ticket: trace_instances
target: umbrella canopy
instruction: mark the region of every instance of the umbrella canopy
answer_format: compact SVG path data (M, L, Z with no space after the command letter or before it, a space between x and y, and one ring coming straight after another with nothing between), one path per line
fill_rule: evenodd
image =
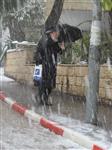
M66 24L62 24L60 25L59 23L58 27L59 25L59 33L60 31L59 41L64 41L66 44L66 42L69 43L74 42L79 39L82 38L82 34L81 30L77 27Z

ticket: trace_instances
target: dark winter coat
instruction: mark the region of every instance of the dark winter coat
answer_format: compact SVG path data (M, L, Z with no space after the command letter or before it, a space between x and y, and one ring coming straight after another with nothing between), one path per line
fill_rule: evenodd
M60 43L64 41L64 43L69 43L74 42L79 39L82 38L82 34L79 28L72 26L71 26L67 24L61 24L63 25L58 24L57 26L60 34L58 40L58 42L55 42L47 35L42 36L42 37L39 42L37 48L37 50L35 54L35 60L37 65L42 64L42 69L43 67L42 74L42 81L41 86L40 84L42 90L45 91L45 89L50 89L50 90L54 88L55 87L56 79L56 73L57 57L57 53L61 53L62 52L60 47L59 47L58 43Z
M38 44L36 53L35 54L36 65L42 64L42 85L40 86L44 86L44 88L48 89L52 90L51 89L55 88L56 78L56 73L57 57L57 53L61 53L61 49L58 44L58 42L54 42L50 37L43 37L45 38L41 38Z

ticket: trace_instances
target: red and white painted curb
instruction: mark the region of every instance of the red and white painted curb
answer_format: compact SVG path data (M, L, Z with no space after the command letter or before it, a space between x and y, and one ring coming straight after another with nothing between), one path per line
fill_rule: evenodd
M5 93L1 91L0 94L0 100L5 102L10 105L11 108L15 111L26 117L31 119L32 120L36 121L42 126L45 128L47 128L51 131L58 135L60 135L66 138L71 140L76 143L77 143L82 146L89 149L94 150L107 150L103 148L99 145L95 143L94 143L93 139L90 138L85 136L80 133L74 131L65 127L59 125L55 122L50 121L48 120L36 113L31 110L29 110L25 107L12 100L11 98L7 97L6 97Z

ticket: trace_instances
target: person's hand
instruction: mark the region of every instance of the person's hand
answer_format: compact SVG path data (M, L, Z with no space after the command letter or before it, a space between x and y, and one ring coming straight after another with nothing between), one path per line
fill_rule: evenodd
M65 50L65 45L63 41L60 45L60 48L63 50Z

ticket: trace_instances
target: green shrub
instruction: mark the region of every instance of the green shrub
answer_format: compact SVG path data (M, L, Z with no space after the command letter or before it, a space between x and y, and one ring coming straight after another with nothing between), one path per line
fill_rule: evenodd
M68 45L65 51L62 55L61 59L61 63L68 64L73 64L77 63L81 61L85 61L88 62L89 50L90 34L88 32L84 32L83 35L83 39L81 40L75 41L77 42L70 44L72 45ZM101 51L101 55L100 60L102 65L103 64L107 62L107 58L109 57L112 62L112 36L111 36L108 34L106 34L102 33L101 48L100 46Z
M89 45L89 35L88 33L84 33L83 35L83 39L79 40L74 43L73 43L70 45L68 45L65 51L62 55L61 62L65 64L74 64L79 62L80 61L84 61L84 60L88 61L88 57Z

